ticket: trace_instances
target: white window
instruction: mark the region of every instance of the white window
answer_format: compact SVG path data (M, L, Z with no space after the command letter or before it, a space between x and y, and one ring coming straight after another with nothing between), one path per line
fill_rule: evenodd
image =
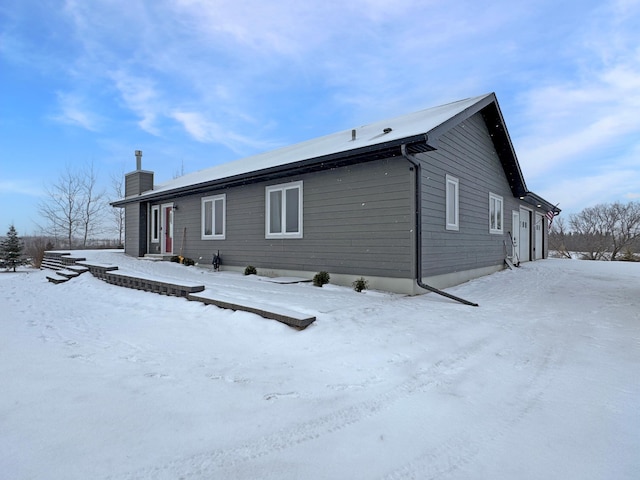
M223 193L222 195L211 196L202 198L201 207L202 212L201 216L202 222L202 239L225 239L226 215L226 197Z
M265 232L266 238L303 238L303 181L289 183L271 186L266 188L266 221Z
M446 190L445 194L446 198L446 210L445 214L446 216L446 230L459 230L459 180L456 178L446 174Z
M159 242L160 236L160 209L159 205L155 205L151 207L151 242L155 243Z
M503 198L499 196L489 192L489 227L490 233L503 234Z

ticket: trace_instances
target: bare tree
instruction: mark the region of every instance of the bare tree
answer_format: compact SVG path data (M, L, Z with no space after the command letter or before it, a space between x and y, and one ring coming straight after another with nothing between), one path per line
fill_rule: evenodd
M32 265L37 268L40 268L44 255L45 251L54 249L55 245L51 238L44 236L32 236L24 238L25 248L25 252L31 261Z
M622 204L618 202L611 204L601 204L585 209L578 214L570 215L570 225L573 231L582 242L580 248L584 253L585 258L595 260L607 259L616 260L617 256L625 249L630 249L640 236L640 202L633 202Z
M57 182L50 186L45 188L47 194L47 198L39 203L38 209L41 216L48 224L41 228L55 238L61 235L66 239L68 248L71 248L73 244L73 237L77 232L81 224L82 197L83 181L81 175L73 171L67 166L65 170L59 177Z
M122 245L123 241L125 222L125 212L124 208L113 208L110 210L112 215L115 229L118 234L118 245ZM111 189L112 199L113 200L124 198L125 191L124 188L124 169L118 174L111 174Z
M553 223L549 235L549 249L555 251L563 258L572 258L567 243L567 237L569 234L564 218L558 216Z
M104 198L104 191L98 191L97 186L97 177L93 162L84 168L81 174L81 190L80 213L80 226L83 236L83 247L87 247L87 242L90 236L99 233L101 224L100 219L105 207Z
M175 170L173 174L173 179L176 179L180 177L185 175L185 169L184 160L181 160L181 166L179 170Z
M620 253L624 250L631 251L632 247L640 237L640 202L631 202L624 204L617 202L610 206L611 212L610 217L614 220L612 231L612 246L611 259L615 260Z
M104 210L104 192L97 190L97 176L92 163L80 170L73 170L68 166L53 185L45 188L47 195L45 200L41 201L38 208L41 216L47 224L40 229L56 239L61 236L65 239L67 248L72 248L75 235L80 235L82 239L82 244L85 248L89 237L100 232L101 216Z

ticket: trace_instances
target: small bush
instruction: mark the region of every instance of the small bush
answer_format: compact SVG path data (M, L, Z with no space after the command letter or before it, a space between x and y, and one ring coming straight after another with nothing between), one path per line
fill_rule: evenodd
M250 265L246 267L244 271L244 275L255 275L257 274L257 270L254 266Z
M170 259L171 262L182 264L187 266L191 266L195 265L195 261L189 258L178 255L174 256L173 255Z
M635 255L631 249L627 249L624 253L620 258L620 261L635 262L639 262L640 260L640 256Z
M329 273L325 271L319 271L313 278L313 284L316 286L321 287L324 285L329 283L330 277Z
M361 292L364 290L368 289L368 281L362 277L353 282L352 285L355 291L357 292Z

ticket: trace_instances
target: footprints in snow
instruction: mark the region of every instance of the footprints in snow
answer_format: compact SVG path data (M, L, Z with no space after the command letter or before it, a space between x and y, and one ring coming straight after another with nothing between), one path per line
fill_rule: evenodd
M264 395L264 399L268 401L272 400L276 400L282 398L300 398L300 394L297 392L289 392L287 393L271 393Z

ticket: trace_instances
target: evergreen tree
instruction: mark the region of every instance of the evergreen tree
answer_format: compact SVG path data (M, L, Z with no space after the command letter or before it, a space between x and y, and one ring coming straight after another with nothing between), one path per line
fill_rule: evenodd
M16 267L20 262L21 253L23 248L22 242L20 240L14 225L11 225L4 240L0 243L0 253L1 257L4 261L6 266L10 268L13 267L13 271L16 272Z

